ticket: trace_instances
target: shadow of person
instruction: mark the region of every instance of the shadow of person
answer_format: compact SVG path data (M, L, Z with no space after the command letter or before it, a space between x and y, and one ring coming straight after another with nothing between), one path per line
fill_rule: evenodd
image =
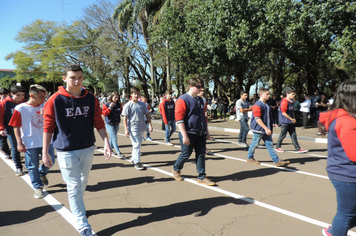
M166 220L171 218L190 215L194 215L196 217L200 217L208 214L213 208L229 204L244 205L253 203L253 199L247 198L236 199L229 197L213 197L215 198L198 199L190 201L176 203L168 205L149 208L117 208L111 209L89 210L87 212L87 217L99 214L122 213L126 212L138 214L140 217L128 222L126 222L116 225L110 227L97 232L97 235L112 235L118 232L126 229L149 224L153 222L157 222Z

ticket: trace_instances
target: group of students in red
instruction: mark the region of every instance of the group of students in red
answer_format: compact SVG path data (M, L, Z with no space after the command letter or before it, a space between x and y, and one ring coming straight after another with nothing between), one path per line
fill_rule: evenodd
M66 182L69 204L77 224L77 230L83 235L93 235L86 213L83 198L93 160L95 139L94 127L104 141L104 153L106 160L110 159L113 147L118 157L124 157L117 145L117 133L122 114L124 118L125 136L130 137L132 142L132 154L131 161L137 169L145 169L140 160L140 147L145 133L153 131L148 109L146 103L139 101L140 90L134 86L130 91L132 100L123 107L118 102L120 96L114 92L102 110L97 98L82 86L84 76L81 67L75 64L69 64L63 68L63 80L65 84L45 102L47 92L45 88L39 85L32 85L29 89L29 100L24 102L26 89L21 86L11 87L10 95L0 103L0 143L2 150L10 156L5 144L7 136L11 146L11 155L16 167L16 176L23 175L23 170L19 152L25 152L25 161L35 192L35 199L44 197L43 186L48 184L47 173L55 162L54 147L57 152L57 161L61 170L62 178ZM327 171L330 179L336 190L338 208L331 227L322 231L325 236L346 235L348 230L353 227L356 217L356 173L356 160L353 144L356 133L356 82L343 82L336 93L334 102L329 112L321 113L320 120L329 132L328 139L328 160ZM181 152L173 166L172 174L175 180L182 181L181 171L194 150L195 152L198 183L211 186L217 184L207 177L205 168L206 140L210 139L206 115L206 101L199 95L204 87L203 79L192 77L187 82L189 90L174 103L171 92L167 91L166 98L159 106L166 128L165 142L172 146L170 138L175 130L175 123L178 127ZM260 140L264 140L269 152L273 151L271 110L266 103L269 98L269 89L260 89L260 100L256 102L252 108L251 128L253 132L253 139L248 152L248 162L258 164L253 156L256 147ZM294 131L290 124L294 124L292 113L288 114L288 102L286 108L282 105L282 113L288 121L285 132ZM290 162L281 160L275 155L270 155L277 166L286 166ZM110 131L110 140L106 134L106 130ZM41 154L43 164L38 164ZM105 123L101 116L105 115Z

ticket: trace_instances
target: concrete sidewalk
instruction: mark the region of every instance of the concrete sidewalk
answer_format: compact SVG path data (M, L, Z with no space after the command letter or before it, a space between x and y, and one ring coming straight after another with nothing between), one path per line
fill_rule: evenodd
M235 120L231 120L229 119L225 120L211 119L209 117L209 123L208 123L210 131L211 130L222 130L220 131L239 133L240 129L240 122ZM317 135L318 131L318 128L313 127L309 127L306 129L301 128L303 127L296 127L297 135L299 140L309 141L319 143L327 143L327 137L325 136L319 136ZM278 137L281 129L278 127L274 127L273 130L273 137ZM153 119L154 124L155 123L161 123L161 119ZM290 139L289 135L288 134L286 138ZM251 130L248 134L252 134ZM153 117L156 118L160 116L158 116Z

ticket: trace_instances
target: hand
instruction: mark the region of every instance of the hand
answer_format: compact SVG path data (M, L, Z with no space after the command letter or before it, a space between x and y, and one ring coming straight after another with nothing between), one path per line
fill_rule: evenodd
M105 162L106 161L107 161L111 158L112 154L112 150L110 146L109 144L108 146L108 141L106 141L104 145L104 156L106 156Z
M207 133L207 140L211 140L211 137L209 133Z
M24 144L22 143L20 144L18 144L17 147L18 151L24 153L26 152L26 148Z
M186 145L190 145L190 140L188 136L183 136L183 144Z
M291 121L294 125L296 122L296 120L295 119L291 119Z
M53 165L52 159L48 152L47 150L47 152L43 152L42 155L42 159L43 163L46 167L51 168Z
M128 132L126 129L125 134L125 136L129 138L130 136L129 130Z
M153 131L153 127L151 123L149 125L149 132L152 133Z
M265 129L266 135L272 135L272 133L270 129L267 128Z
M115 106L115 103L113 102L111 102L110 105L111 108Z
M7 136L5 130L1 130L3 131L0 131L0 135L3 136Z

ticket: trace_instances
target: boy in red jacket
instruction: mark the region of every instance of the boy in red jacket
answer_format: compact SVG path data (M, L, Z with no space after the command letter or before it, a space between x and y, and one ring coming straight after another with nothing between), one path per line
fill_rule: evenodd
M162 116L163 121L165 125L165 137L166 145L170 146L174 146L173 145L170 140L170 138L175 131L176 131L175 116L175 103L173 99L172 98L172 91L168 90L166 90L166 100L164 97L160 104L159 109L160 113Z

